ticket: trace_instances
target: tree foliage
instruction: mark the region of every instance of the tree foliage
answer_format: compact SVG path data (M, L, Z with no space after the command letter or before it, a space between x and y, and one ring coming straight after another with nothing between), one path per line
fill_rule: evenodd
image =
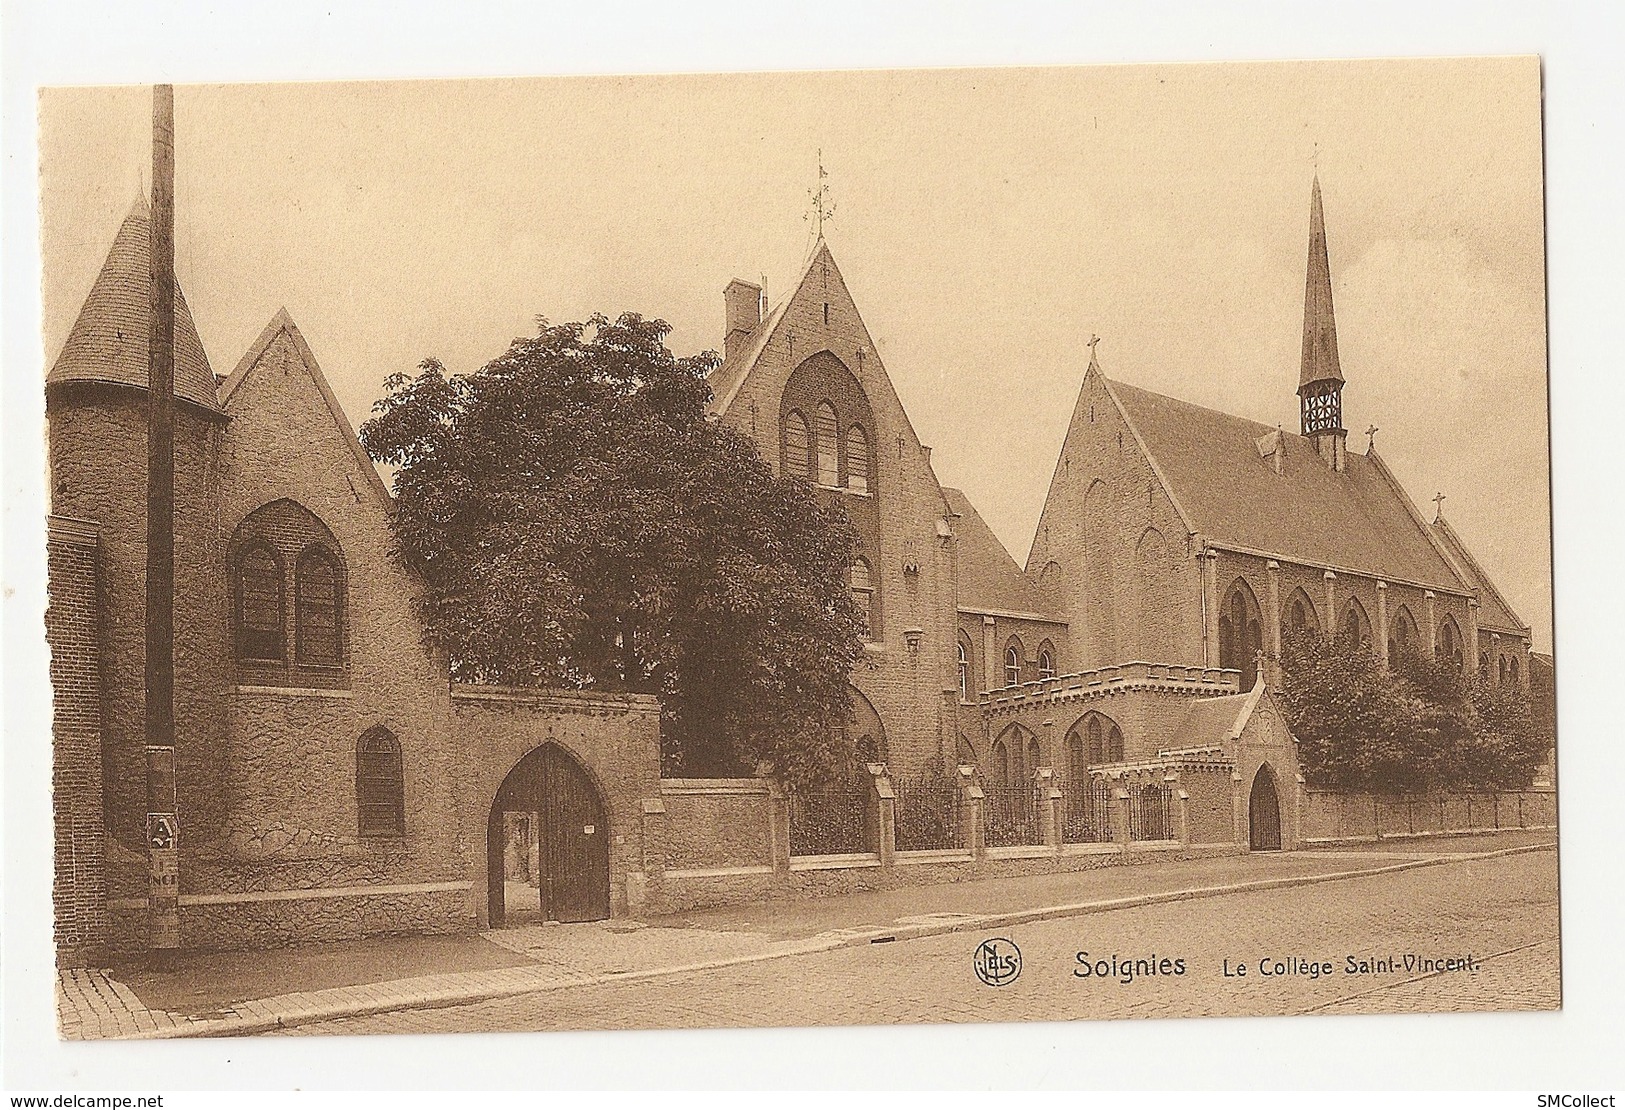
M1402 654L1386 669L1365 645L1345 635L1329 636L1308 632L1287 637L1283 645L1281 698L1288 722L1299 742L1299 757L1307 782L1316 787L1389 793L1452 789L1519 788L1528 785L1545 747L1533 724L1528 696L1517 686L1500 686L1483 677L1459 673L1450 661L1413 653Z
M838 740L850 712L847 677L862 655L862 622L847 585L855 535L839 506L823 506L805 483L773 474L750 438L706 416L715 354L678 358L666 348L667 324L627 314L541 328L471 375L452 376L433 358L414 377L396 373L359 434L373 458L396 467L392 520L398 560L426 585L418 606L431 640L446 652L455 680L657 693L664 703L663 756L667 769L692 774L733 773L770 759L793 781L817 780L846 758Z

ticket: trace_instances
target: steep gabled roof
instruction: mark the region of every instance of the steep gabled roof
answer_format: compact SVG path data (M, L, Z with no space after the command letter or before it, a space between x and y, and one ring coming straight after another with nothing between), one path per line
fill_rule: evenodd
M963 492L957 489L943 488L950 510L959 517L953 524L958 550L958 606L972 611L1015 613L1052 616L1043 602L1036 584L1028 577L985 522Z
M306 341L286 309L281 308L220 387L221 402L229 410L240 387L279 335L286 333L324 402L330 416L354 456L370 488L385 507L391 503L391 497L371 458L360 444L357 436Z
M143 389L148 385L149 334L151 314L150 221L146 200L140 197L122 223L106 259L84 303L60 355L46 377L47 388L70 382L108 383ZM207 358L178 280L175 289L175 396L216 414L221 412L214 375Z
M1292 432L1279 435L1284 464L1280 475L1260 453L1259 442L1279 429L1109 380L1105 384L1193 531L1213 542L1305 563L1460 593L1466 590L1404 495L1376 458L1348 452L1346 471L1338 473L1324 463L1309 440Z
M1461 577L1478 590L1480 604L1479 619L1480 628L1526 636L1530 627L1521 621L1452 527L1441 515L1434 520L1431 527L1455 561Z

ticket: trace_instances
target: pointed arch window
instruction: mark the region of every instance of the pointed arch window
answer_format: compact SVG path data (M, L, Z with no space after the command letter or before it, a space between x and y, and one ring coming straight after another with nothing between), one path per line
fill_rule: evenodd
M1521 685L1520 666L1519 660L1515 655L1509 659L1509 672L1510 684L1515 687Z
M860 425L854 424L849 427L846 437L846 487L855 492L867 492L869 488L870 451L868 437Z
M1056 672L1055 663L1055 651L1053 646L1048 640L1040 645L1038 660L1038 672L1040 680L1047 680L1055 677Z
M962 640L956 643L958 681L960 700L964 702L969 700L970 686L970 670L969 653L965 644Z
M817 481L820 485L833 487L839 485L839 422L834 408L827 400L818 404L815 415L815 429L817 472Z
M991 750L991 770L998 784L1008 784L1011 780L1011 768L1010 753L1003 739L996 739Z
M1026 759L1024 767L1024 777L1031 778L1041 765L1042 759L1040 746L1036 737L1030 737L1027 742L1026 749Z
M285 652L284 601L284 576L281 562L273 548L265 541L251 541L237 553L234 580L234 597L236 612L236 657L241 660L264 661L283 661Z
M1447 617L1440 628L1437 654L1439 658L1451 664L1453 668L1459 672L1463 666L1462 638L1453 618Z
M1251 690L1256 683L1258 672L1258 656L1262 647L1261 616L1254 594L1245 581L1237 578L1225 596L1219 623L1220 655L1220 668L1239 670L1241 690Z
M1351 597L1345 608L1340 631L1340 635L1350 646L1358 648L1368 648L1370 644L1370 625L1363 608L1357 599Z
M1097 711L1092 711L1068 732L1069 756L1072 744L1076 742L1079 754L1092 766L1121 761L1123 757L1123 737L1120 727L1113 719Z
M404 834L404 789L401 746L389 729L378 727L370 730L361 737L357 745L356 766L356 784L359 834L363 837L399 836Z
M1408 608L1402 605L1398 609L1392 624L1393 631L1389 641L1389 656L1391 661L1401 659L1414 653L1419 637L1416 624Z
M1009 687L1021 685L1021 673L1024 653L1018 640L1012 638L1007 645L1004 656L1005 686Z
M784 472L788 475L806 480L810 475L810 465L811 433L806 419L800 411L792 410L785 420L785 442L783 466Z
M337 561L322 547L311 547L301 554L296 565L295 582L296 640L296 660L305 664L336 666L342 662L343 653L342 628L342 583Z
M866 560L860 557L851 564L850 575L850 586L852 598L861 616L865 640L872 640L874 632L873 613L873 586L870 566Z

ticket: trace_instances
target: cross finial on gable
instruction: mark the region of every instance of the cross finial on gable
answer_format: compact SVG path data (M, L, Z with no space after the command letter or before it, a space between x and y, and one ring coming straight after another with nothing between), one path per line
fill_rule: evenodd
M1091 333L1091 337L1087 344L1090 351L1090 366L1095 369L1099 369L1097 353L1096 349L1102 338L1098 335Z
M822 239L825 220L833 219L835 212L835 205L829 201L830 190L827 181L828 174L822 163L821 147L818 152L817 187L808 191L812 210L803 217L814 224L815 238Z
M1436 521L1442 518L1442 503L1446 500L1446 496L1441 491L1436 493L1435 497L1432 499L1436 507Z
M1367 454L1369 454L1374 446L1374 436L1381 429L1373 424L1366 429L1366 434L1368 437Z

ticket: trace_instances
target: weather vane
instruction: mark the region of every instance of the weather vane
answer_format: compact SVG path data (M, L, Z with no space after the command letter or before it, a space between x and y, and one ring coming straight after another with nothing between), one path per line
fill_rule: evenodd
M829 202L830 191L826 180L828 175L822 163L821 147L818 151L818 180L816 188L808 191L812 209L804 218L813 221L816 238L822 238L824 222L833 218L835 214L835 205Z

